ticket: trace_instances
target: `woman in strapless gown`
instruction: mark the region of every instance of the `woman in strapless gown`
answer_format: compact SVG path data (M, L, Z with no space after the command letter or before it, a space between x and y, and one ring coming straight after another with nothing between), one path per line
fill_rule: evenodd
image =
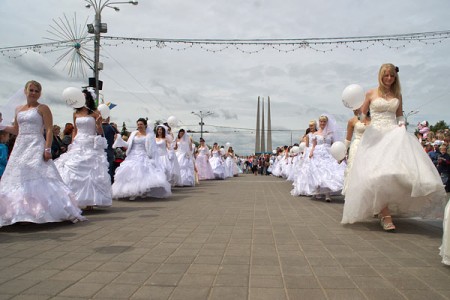
M168 198L171 194L171 185L167 180L164 171L157 167L153 159L155 148L155 138L152 130L147 130L147 119L141 118L137 120L137 130L132 133L128 140L128 145L125 159L116 171L112 190L113 198L116 199L128 198L130 200L134 200L138 197L144 198L148 197L163 198Z
M220 149L217 143L214 143L212 148L210 152L211 154L209 161L214 174L215 179L225 179L225 163L223 159L221 154Z
M180 180L176 186L195 186L195 176L194 163L192 151L193 150L192 143L190 136L186 133L184 129L180 129L177 136L175 147L176 159L177 159L180 171Z
M293 184L294 188L291 192L292 196L306 195L310 195L317 199L324 195L327 202L331 202L331 194L339 193L342 191L344 180L345 163L339 164L332 156L330 150L332 144L336 139L337 131L334 120L331 116L323 114L319 119L319 129L311 137L312 146L300 172Z
M84 91L86 99L86 105L81 108L76 109L74 114L75 134L74 140L68 148L68 151L54 161L60 173L63 180L71 189L75 193L78 205L81 208L91 209L95 206L100 207L107 207L112 205L111 179L108 172L109 164L107 160L107 155L105 151L107 144L106 139L100 135L103 132L101 124L101 118L99 113L95 108L95 102L90 92Z
M53 128L51 112L47 105L39 104L38 100L41 94L41 85L35 81L29 81L25 87L25 93L27 97L27 104L18 107L13 126L5 126L4 130L13 134L18 134L14 146L4 173L0 182L0 227L20 222L42 223L68 221L76 222L85 219L81 215L81 211L77 206L75 196L69 188L63 182L51 158L52 126ZM45 126L47 142L44 138L43 130Z
M195 160L195 164L198 172L198 179L201 180L211 180L215 178L214 175L213 170L209 161L210 152L208 146L205 145L205 140L202 138L200 138L200 145L198 148L198 152L197 156Z
M345 142L347 146L350 145L346 162L347 164L344 175L344 187L341 194L345 195L345 191L348 185L348 174L350 173L353 163L354 158L356 154L359 144L367 126L370 124L370 115L366 116L363 122L360 121L359 117L357 117L360 113L359 108L353 112L357 115L349 120L347 128L347 136Z
M171 186L175 186L180 180L180 170L173 167L173 163L168 155L170 155L169 150L171 147L169 142L166 137L167 129L164 125L158 125L156 128L156 139L155 137L156 143L155 160L157 167L164 171L167 179L171 185Z
M369 219L375 215L379 215L381 227L388 232L396 229L391 216L417 216L433 218L443 217L443 206L446 200L446 194L440 177L435 167L414 136L406 131L402 114L402 99L398 74L398 68L391 64L385 64L380 67L379 78L379 88L367 92L365 101L361 109L362 113L366 114L370 106L371 123L367 128L358 147L349 176L343 213L342 223L352 223Z

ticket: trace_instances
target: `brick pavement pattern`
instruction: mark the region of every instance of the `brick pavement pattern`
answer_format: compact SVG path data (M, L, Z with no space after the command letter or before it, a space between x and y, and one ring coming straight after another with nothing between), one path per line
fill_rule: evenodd
M194 188L175 188L171 198L163 200L147 199L132 201L114 201L113 207L85 213L89 221L76 224L65 223L16 225L0 228L0 299L119 299L228 300L249 299L253 300L300 299L450 299L450 268L441 265L438 249L441 242L442 228L412 220L396 220L397 233L383 233L376 219L370 222L344 226L340 224L343 206L342 198L330 203L305 197L294 197L290 195L291 184L277 177L244 175L224 181L207 181Z

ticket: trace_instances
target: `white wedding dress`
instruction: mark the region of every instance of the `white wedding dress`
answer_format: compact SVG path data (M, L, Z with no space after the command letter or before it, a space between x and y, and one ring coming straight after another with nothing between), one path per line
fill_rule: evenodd
M44 161L43 156L45 144L43 133L43 120L36 107L26 111L22 111L17 114L17 119L19 127L19 133L4 173L0 182L0 227L18 222L28 222L37 223L58 222L68 220L74 222L85 219L81 215L81 211L77 206L75 196L72 192L63 182L52 160Z
M212 150L211 152L211 156L209 159L210 164L214 174L215 179L225 179L225 163L219 150Z
M93 206L106 207L112 205L111 179L108 170L109 166L105 149L107 145L105 138L97 134L95 120L92 116L76 118L77 133L73 141L69 146L68 151L54 161L64 181L71 189L75 193L77 201L79 207Z
M116 171L112 187L113 199L128 198L133 201L136 197L147 198L145 197L166 198L171 195L171 186L167 179L163 170L157 167L154 160L150 158L154 149L151 149L150 143L154 141L154 137L151 133L146 136L137 136L135 132L130 136L129 144L129 148L125 159Z
M348 176L351 170L353 163L354 158L355 156L362 137L366 129L366 125L363 123L359 121L357 121L354 126L354 137L352 141L349 149L347 162L347 166L345 170L344 187L342 193L344 195L347 187L348 185Z
M406 131L405 127L398 127L396 120L396 111L400 102L396 98L388 100L380 97L373 100L370 105L371 119L371 124L367 127L356 152L349 175L347 188L345 194L345 200L342 223L352 223L369 219L380 212L384 207L388 206L392 215L399 216L418 216L430 218L442 218L446 201L446 193L440 177L435 167L416 138Z

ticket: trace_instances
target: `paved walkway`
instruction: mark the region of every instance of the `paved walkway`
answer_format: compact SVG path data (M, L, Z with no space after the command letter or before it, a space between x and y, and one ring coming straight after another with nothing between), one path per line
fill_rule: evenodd
M176 188L172 198L165 200L115 201L112 208L86 213L89 221L73 225L69 223L16 225L0 228L0 299L180 299L185 300L196 299L253 299L257 300L292 299L450 299L450 268L441 265L438 250L441 240L442 228L410 220L396 220L397 233L383 233L376 221L348 226L339 225L343 204L342 199L332 203L291 196L289 183L281 179L268 176L244 175L230 180L202 182L196 188Z

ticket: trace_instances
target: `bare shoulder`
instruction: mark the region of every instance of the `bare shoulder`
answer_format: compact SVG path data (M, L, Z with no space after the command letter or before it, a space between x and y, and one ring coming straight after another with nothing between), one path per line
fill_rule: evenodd
M38 107L38 111L41 113L51 113L51 111L48 105L44 104L40 104Z

